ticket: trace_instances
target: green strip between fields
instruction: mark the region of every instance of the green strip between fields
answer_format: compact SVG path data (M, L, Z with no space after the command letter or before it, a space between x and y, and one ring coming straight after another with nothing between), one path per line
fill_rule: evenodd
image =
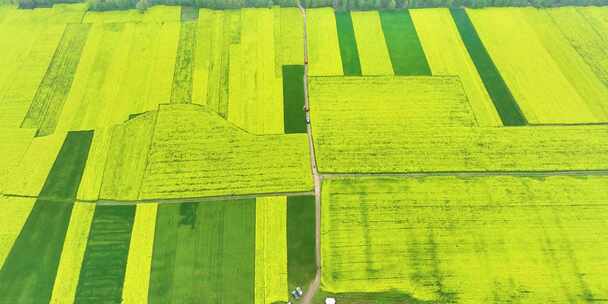
M81 178L83 173L94 132L92 131L79 131L75 132L69 132L56 159L39 195L40 199L55 200L73 201L76 197Z
M33 99L27 114L21 126L24 128L38 128L37 136L45 136L53 133L73 82L82 51L86 42L91 25L89 24L67 24L60 42L56 50L46 73L39 86Z
M150 281L149 298L150 303L254 303L255 267L255 198L245 200L159 205Z
M337 30L339 43L344 76L361 76L362 74L358 52L351 15L349 11L339 11L335 13Z
M493 102L502 121L504 126L519 126L526 125L527 121L491 58L484 46L466 12L464 9L451 9L450 11L462 39L489 94Z
M415 28L408 10L401 10L397 11L380 11L380 17L383 31L388 50L395 75L411 76L416 75L431 75L431 71Z
M305 115L304 108L305 102L303 77L304 77L304 65L284 65L282 68L283 86L284 126L284 134L299 133L306 133Z
M289 290L293 290L296 286L305 287L313 280L316 272L315 243L315 196L294 196L287 199L287 234L288 268L288 282Z
M122 291L131 236L136 206L132 205L124 206L97 206L94 215L79 278L75 303L122 303Z
M86 162L89 149L93 135L93 131L81 131L77 132L69 132L48 176L44 187L29 216L4 263L3 267L0 271L0 303L48 303L50 298L65 237L69 223L74 200ZM43 199L43 197L58 199L54 200Z
M197 24L194 20L189 22L182 22L180 29L180 37L177 51L171 98L170 103L191 103L192 99L192 95L194 55L196 47L196 40Z

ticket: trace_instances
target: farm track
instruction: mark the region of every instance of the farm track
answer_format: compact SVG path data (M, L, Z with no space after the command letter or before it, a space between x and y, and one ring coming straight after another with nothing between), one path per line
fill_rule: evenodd
M298 0L297 4L303 19L303 31L304 35L303 39L304 55L304 74L303 78L304 86L304 102L306 110L305 113L307 122L306 126L310 155L312 172L314 180L315 210L315 254L316 270L315 277L306 290L301 300L301 303L306 304L310 304L313 298L318 291L320 286L321 270L320 238L321 202L321 185L322 177L319 173L317 167L311 128L310 119L308 89L308 61L307 28L307 18L306 11L301 4L300 0Z

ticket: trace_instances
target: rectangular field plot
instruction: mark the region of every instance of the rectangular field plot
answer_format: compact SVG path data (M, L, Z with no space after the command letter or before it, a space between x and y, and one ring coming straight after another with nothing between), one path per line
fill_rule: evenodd
M337 132L356 132L361 129L370 131L380 128L384 131L393 130L401 130L406 127L423 126L427 127L448 126L477 126L476 122L459 79L455 77L402 77L381 76L377 77L313 77L309 79L309 86L311 117L314 129L321 132L339 126Z
M467 10L476 30L526 118L530 124L575 123L608 122L608 88L594 72L592 68L576 50L581 47L570 43L557 24L562 23L574 23L585 22L575 10L569 13L558 9L560 21L554 22L550 16L554 14L554 10L538 10L530 8ZM575 29L569 28L569 31L577 31L577 36L586 37L595 35L594 30L580 25ZM596 41L606 49L608 44L603 43Z
M343 71L345 76L361 76L361 67L353 25L351 13L347 11L337 11L335 14L337 30L340 48Z
M311 9L307 10L307 38L308 52L310 67L309 76L332 76L343 75L343 70L340 49L340 45L337 32L336 21L333 8L323 8L321 9Z
M287 227L287 197L283 196L275 196L271 197L256 197L255 242L255 304L269 304L288 301L288 296Z
M356 44L361 66L361 71L363 75L393 75L393 68L385 40L380 19L379 13L375 11L370 12L351 12L353 26L356 39Z
M394 74L407 76L416 75L431 75L431 72L418 37L417 31L412 21L409 10L398 11L383 11L379 12L383 31L390 56Z
M608 126L559 126L496 128L465 128L461 127L441 128L418 128L392 129L379 123L374 129L353 128L347 129L340 125L327 124L322 127L313 125L315 146L319 171L324 172L371 173L408 172L450 172L525 171L586 170L605 170L608 166Z
M555 176L543 178L496 176L467 178L449 177L343 179L326 179L323 184L322 225L322 289L331 292L365 293L386 292L402 294L401 299L410 299L412 303L507 303L514 299L522 303L559 303L600 301L608 296L608 286L605 277L608 267L605 258L608 242L606 217L608 213L608 176L568 177Z
M256 221L256 199L248 200L222 201L210 201L198 203L170 204L159 205L149 289L149 303L254 303L255 277Z

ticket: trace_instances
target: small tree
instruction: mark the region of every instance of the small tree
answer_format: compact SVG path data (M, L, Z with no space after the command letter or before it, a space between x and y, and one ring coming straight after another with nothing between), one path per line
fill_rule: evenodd
M136 9L141 13L143 13L149 8L149 4L148 0L139 0L136 5Z

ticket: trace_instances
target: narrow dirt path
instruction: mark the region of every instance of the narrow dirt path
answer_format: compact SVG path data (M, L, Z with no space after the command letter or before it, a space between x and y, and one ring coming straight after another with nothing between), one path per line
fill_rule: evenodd
M313 141L311 125L308 123L306 124L312 171L314 179L315 209L315 249L316 271L315 277L306 289L304 294L300 301L303 304L310 304L313 298L319 289L320 285L321 269L320 238L321 204L321 177L319 174L317 167ZM304 48L304 75L303 79L304 85L305 108L309 110L308 85L308 56L307 33L307 18L306 11L298 0L297 3L303 18L304 36L303 46ZM310 115L309 111L305 111L306 121L310 123Z

